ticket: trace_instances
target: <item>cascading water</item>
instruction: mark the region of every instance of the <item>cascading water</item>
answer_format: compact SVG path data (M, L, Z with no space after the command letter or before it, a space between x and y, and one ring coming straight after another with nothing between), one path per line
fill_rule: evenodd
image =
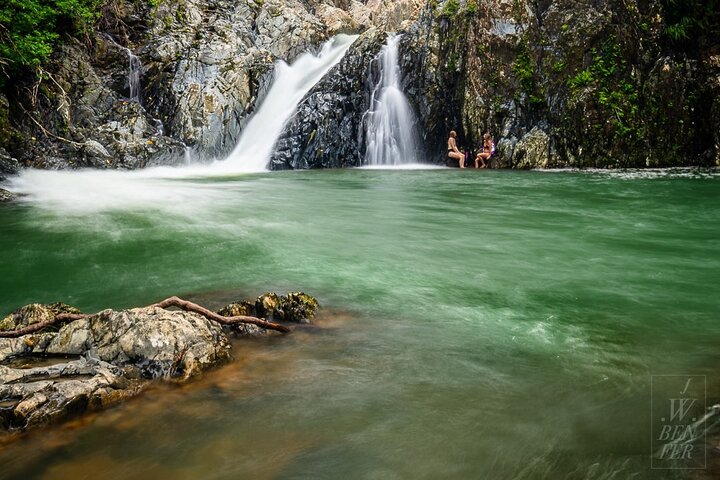
M129 66L128 76L129 96L130 100L141 104L140 97L140 75L142 67L140 59L135 55L134 55L130 49L125 48L128 56Z
M141 209L162 204L176 207L178 213L188 210L190 205L213 200L212 189L185 179L197 178L265 170L274 145L305 94L335 65L340 61L357 36L339 35L325 44L318 55L302 54L290 67L283 61L277 62L274 81L266 97L243 131L237 146L227 159L209 164L192 164L188 157L183 167L156 167L133 171L88 170L67 172L47 171L28 169L10 180L12 190L23 195L23 200L83 213L88 211L122 209Z
M105 38L118 48L123 50L126 54L128 58L128 74L127 81L129 92L129 99L140 104L140 77L142 68L142 64L140 58L133 54L130 49L117 43L117 41L109 35L104 35Z
M276 63L274 81L264 101L246 126L236 147L226 160L218 166L231 171L253 172L266 170L272 150L284 127L296 110L298 104L310 90L330 69L340 61L357 36L339 35L325 44L317 56L308 53L302 54L291 66L281 60Z
M401 74L398 61L400 36L394 35L389 37L387 43L380 52L377 58L380 70L380 79L372 94L370 107L365 117L366 147L365 164L369 166L393 166L417 163L417 144L415 129L415 117L400 85Z

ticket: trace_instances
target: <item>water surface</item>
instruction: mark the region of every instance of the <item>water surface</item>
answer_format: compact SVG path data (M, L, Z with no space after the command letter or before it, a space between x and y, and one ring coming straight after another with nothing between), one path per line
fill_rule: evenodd
M280 340L237 343L236 362L187 387L156 387L136 401L70 426L32 435L0 450L0 478L383 478L639 478L710 478L720 472L709 469L696 472L650 471L650 376L661 374L708 375L708 401L720 399L717 377L720 303L720 176L715 172L555 172L466 171L446 170L353 170L276 173L218 178L110 178L97 173L43 174L25 184L30 195L24 203L0 207L0 311L6 312L29 302L67 301L87 311L147 304L170 295L206 293L203 298L301 289L317 296L325 307L320 331L304 331Z

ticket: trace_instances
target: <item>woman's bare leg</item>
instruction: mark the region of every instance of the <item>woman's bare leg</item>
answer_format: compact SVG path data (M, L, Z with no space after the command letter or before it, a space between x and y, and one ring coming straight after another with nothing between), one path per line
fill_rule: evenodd
M465 156L457 152L450 152L449 155L450 157L458 160L459 169L460 168L465 168Z

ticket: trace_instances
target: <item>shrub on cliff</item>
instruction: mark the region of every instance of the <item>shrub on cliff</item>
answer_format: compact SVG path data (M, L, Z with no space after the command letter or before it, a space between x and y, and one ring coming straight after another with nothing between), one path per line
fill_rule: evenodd
M694 51L704 43L714 44L720 34L720 1L716 0L662 0L666 23L665 34L672 44L682 47L690 51Z
M3 73L0 84L5 80L24 71L35 70L48 58L63 35L83 36L88 34L99 17L104 0L4 0L0 6L0 67Z

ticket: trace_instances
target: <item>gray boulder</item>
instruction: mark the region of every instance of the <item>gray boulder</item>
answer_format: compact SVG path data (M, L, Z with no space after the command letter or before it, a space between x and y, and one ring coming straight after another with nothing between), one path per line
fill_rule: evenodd
M17 174L20 170L20 166L17 160L9 155L8 155L6 151L0 148L0 179L1 181L9 176Z
M12 201L16 196L15 194L7 190L0 188L0 203Z
M147 378L176 377L187 379L213 366L231 359L231 347L227 337L219 325L195 313L172 311L151 307L117 312L112 310L106 310L86 319L73 322L62 328L46 348L45 353L55 355L81 355L88 353L93 357L119 366L134 365L140 368L142 375Z
M125 379L123 370L100 360L87 358L54 365L23 369L0 366L0 429L23 429L56 422L81 413L106 408L138 393L142 387L141 381Z
M109 310L64 325L59 331L26 335L20 338L0 338L0 429L22 429L58 421L73 415L104 408L138 393L149 379L158 378L186 380L231 358L231 345L222 328L199 314L149 307L117 312ZM2 330L13 330L45 319L53 313L44 305L30 305L12 313L3 320ZM23 368L10 364L35 358L64 360L54 365Z
M544 131L535 126L531 131L521 138L516 144L513 150L512 157L512 163L515 168L523 169L546 168L550 166L551 159L550 156L550 138Z

